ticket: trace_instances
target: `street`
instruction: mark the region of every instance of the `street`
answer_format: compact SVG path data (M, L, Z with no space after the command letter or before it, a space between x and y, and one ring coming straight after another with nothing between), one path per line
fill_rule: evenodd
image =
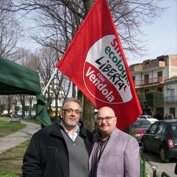
M152 168L153 166L156 167L156 175L159 177L161 177L162 172L166 172L170 177L177 177L177 175L174 174L174 170L176 162L176 159L172 159L169 163L162 163L160 160L159 155L151 152L143 153L142 151L142 155L143 159L145 159L146 162L147 160L150 164Z

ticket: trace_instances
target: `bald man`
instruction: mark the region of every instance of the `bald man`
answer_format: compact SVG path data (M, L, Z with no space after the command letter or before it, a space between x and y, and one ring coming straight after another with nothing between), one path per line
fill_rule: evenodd
M89 171L90 177L140 177L140 171L139 150L139 146L137 140L133 137L127 134L116 128L117 118L113 110L109 107L102 107L97 114L97 124L99 131L98 133L94 135L94 143L92 151L90 156L89 163Z

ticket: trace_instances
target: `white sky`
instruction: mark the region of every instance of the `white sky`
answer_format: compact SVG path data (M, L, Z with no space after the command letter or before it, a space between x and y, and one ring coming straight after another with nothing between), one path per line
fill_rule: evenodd
M141 58L132 58L134 57L128 59L128 63L129 65L137 63L141 63L144 60L150 59L154 59L159 56L164 55L173 54L177 54L177 0L165 0L162 4L163 8L164 7L170 6L170 8L163 13L160 18L156 19L156 21L151 25L144 26L143 31L149 35L145 38L149 40L149 44L147 47L147 55Z

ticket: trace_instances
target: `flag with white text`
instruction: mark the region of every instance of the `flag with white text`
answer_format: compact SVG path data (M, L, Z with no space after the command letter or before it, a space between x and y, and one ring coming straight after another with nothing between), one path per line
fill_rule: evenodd
M126 128L136 120L139 114L143 113L142 112L136 93L125 55L124 54L119 36L115 26L106 0L96 0L90 11L86 17L72 41L64 54L56 66L59 70L69 78L91 101L98 109L104 106L108 106L112 108L115 112L118 119L117 123L117 127L122 130Z

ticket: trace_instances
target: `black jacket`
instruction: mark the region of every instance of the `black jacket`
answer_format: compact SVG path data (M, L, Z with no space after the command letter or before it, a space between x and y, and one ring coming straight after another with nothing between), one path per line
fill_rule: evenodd
M69 177L69 169L68 150L64 139L60 130L59 122L54 124L46 127L40 130L36 133L33 136L24 156L22 169L24 177ZM83 138L89 155L90 155L92 143L92 133L90 132L81 125L80 130L80 134L79 136Z
M174 171L174 172L177 176L177 163L176 163Z

